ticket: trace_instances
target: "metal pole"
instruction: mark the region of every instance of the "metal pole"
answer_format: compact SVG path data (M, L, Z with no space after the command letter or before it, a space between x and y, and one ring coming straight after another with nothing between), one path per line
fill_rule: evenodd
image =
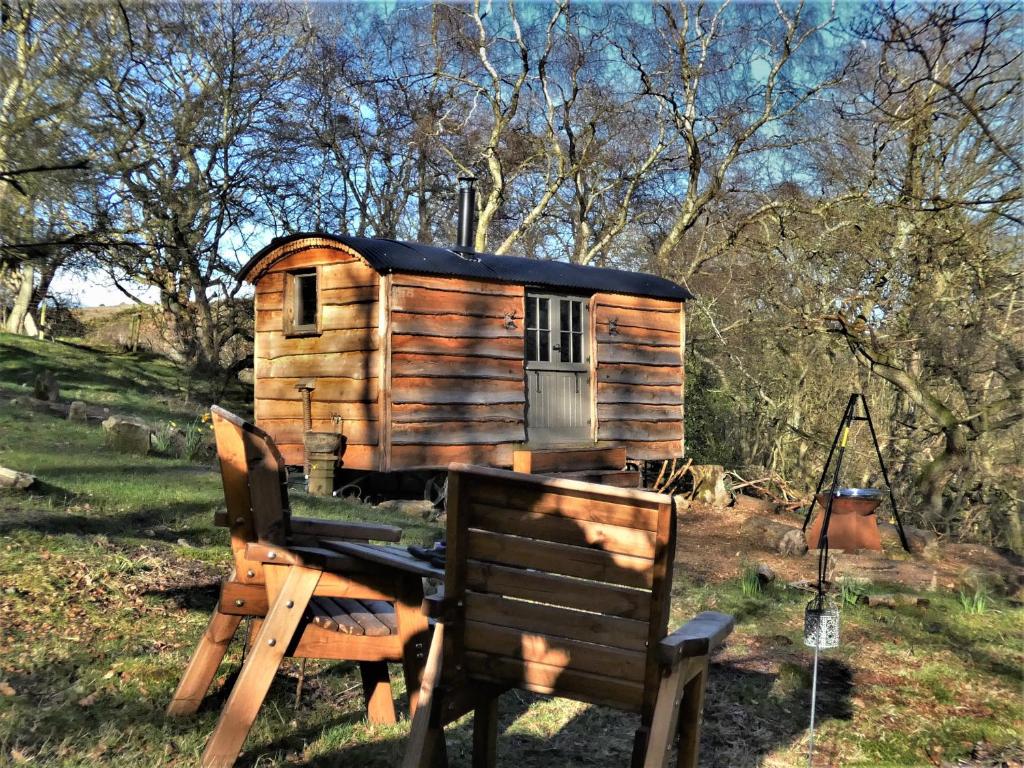
M875 432L865 396L861 393L860 397L863 405L865 415L881 469L889 494L893 516L896 522L901 543L905 551L910 552L910 548L904 530L897 508L892 487L884 460L881 453L879 443Z
M829 452L816 488L816 489L804 521L802 528L805 532L812 515L817 496L820 492L837 446L843 431L844 425L848 424L848 416L853 402L857 394L852 394L844 412L844 416L840 424Z
M858 395L852 395L843 418L839 448L829 499L818 540L818 548L822 549L825 541L832 512L834 499L847 443L855 405Z
M819 647L818 649L817 639L814 648L814 659L812 679L812 693L810 719L809 738L808 764L809 768L813 768L814 738L816 696L818 665L818 659Z

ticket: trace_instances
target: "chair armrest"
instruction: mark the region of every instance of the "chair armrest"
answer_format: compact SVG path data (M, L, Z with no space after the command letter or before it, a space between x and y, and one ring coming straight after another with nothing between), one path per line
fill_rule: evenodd
M694 657L706 655L718 647L731 632L734 626L733 616L716 612L702 612L671 634L660 641L658 649L659 660L664 664L669 666L677 663L684 658Z
M452 623L458 616L460 607L456 601L447 599L442 588L438 593L425 597L422 606L423 613L429 618L444 623Z
M292 534L310 536L395 542L401 541L402 529L395 526L382 524L338 521L312 518L292 517L290 521L290 530Z
M350 573L361 572L365 570L364 564L355 558L317 547L298 546L284 547L261 543L247 543L245 550L245 559L272 565L294 565L308 567L333 573Z

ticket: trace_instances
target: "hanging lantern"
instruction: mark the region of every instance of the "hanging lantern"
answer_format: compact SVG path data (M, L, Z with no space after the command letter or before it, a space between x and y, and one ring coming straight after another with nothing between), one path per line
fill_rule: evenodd
M821 649L835 648L839 645L840 623L840 615L838 606L823 594L819 593L816 597L809 602L805 608L804 629L804 642L806 646Z

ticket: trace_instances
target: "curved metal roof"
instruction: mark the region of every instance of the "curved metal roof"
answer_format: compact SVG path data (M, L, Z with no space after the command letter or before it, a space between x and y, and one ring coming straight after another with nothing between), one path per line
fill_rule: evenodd
M441 276L462 277L580 291L616 293L684 302L693 295L684 288L666 279L644 273L579 265L563 262L455 250L410 242L318 233L300 233L274 239L243 266L239 273L239 279L245 279L262 258L275 249L299 239L314 238L334 241L357 252L379 273L414 273Z

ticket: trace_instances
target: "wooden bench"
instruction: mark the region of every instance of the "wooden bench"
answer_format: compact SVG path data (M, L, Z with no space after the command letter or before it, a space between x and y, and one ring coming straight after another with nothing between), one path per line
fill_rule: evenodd
M633 766L667 766L678 734L678 766L695 767L709 655L733 629L732 616L704 612L672 634L667 633L676 527L672 498L647 492L454 464L449 469L447 519L448 548L444 598L428 601L437 619L404 764L405 768L427 767L443 749L443 725L474 710L474 766L491 766L495 762L496 698L504 689L517 688L605 705L639 714L640 725L634 741Z
M227 511L215 521L228 527L235 570L222 584L220 599L167 709L169 716L196 712L243 617L251 617L249 652L203 755L202 766L231 766L235 761L284 656L359 661L370 722L394 723L396 719L387 666L388 661L402 661L413 711L429 635L428 620L422 610L422 584L419 575L378 568L336 550L339 546L372 540L398 541L401 530L391 526L292 517L288 506L286 465L269 435L220 407L211 408Z

